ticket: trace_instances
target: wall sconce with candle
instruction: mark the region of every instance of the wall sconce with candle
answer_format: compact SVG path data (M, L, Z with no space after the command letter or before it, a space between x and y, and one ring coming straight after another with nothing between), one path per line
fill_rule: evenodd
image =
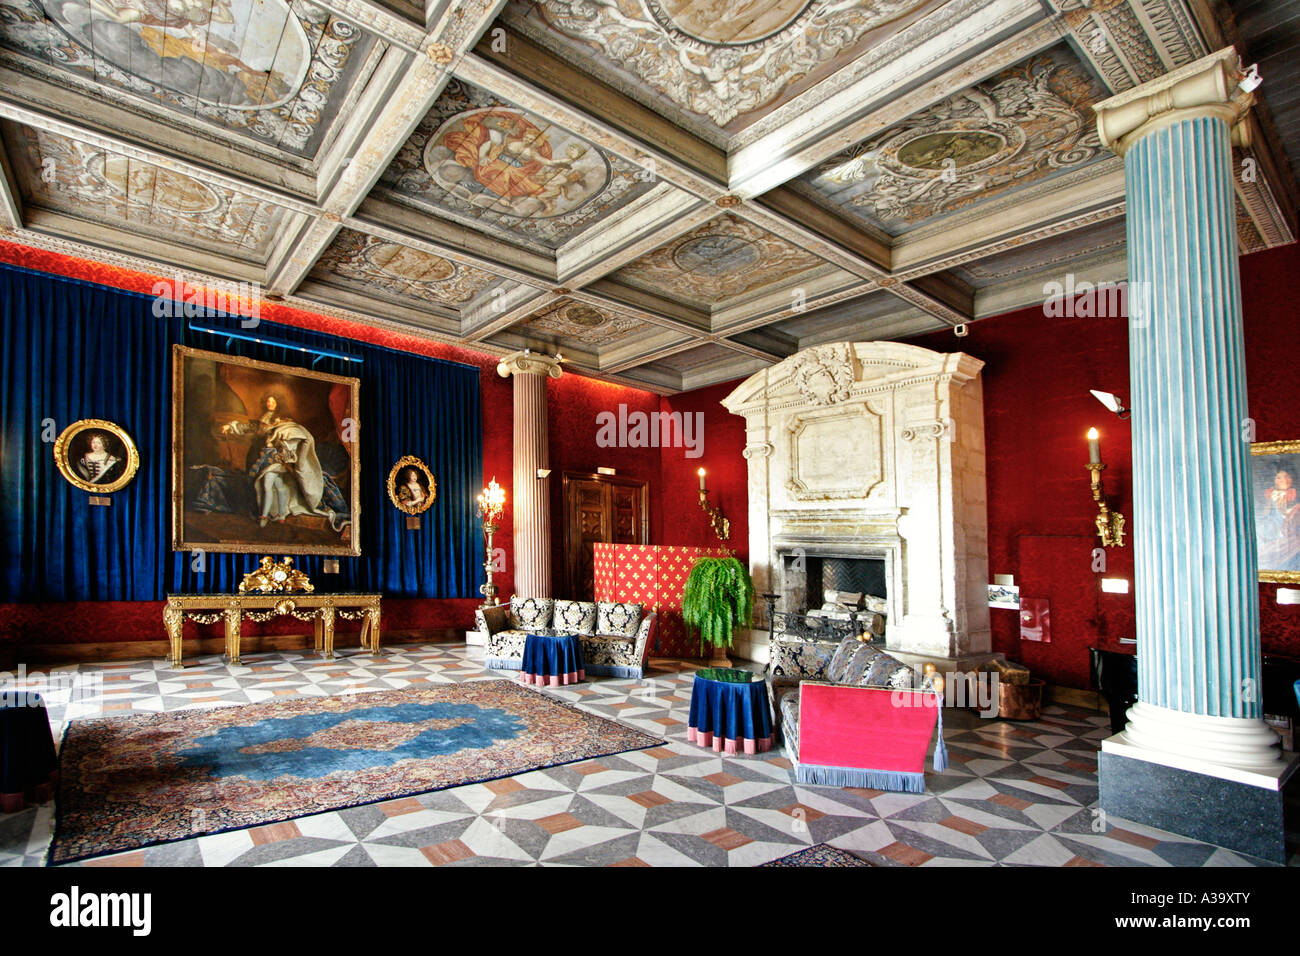
M709 515L714 533L721 540L729 540L730 532L730 520L725 518L720 510L713 507L708 503L705 477L707 472L702 466L697 472L700 480L699 495L699 502L701 509Z
M497 589L492 580L494 559L493 550L493 535L498 529L498 521L503 511L506 495L494 477L488 486L477 497L476 516L482 520L485 537L485 560L484 567L487 581L479 588L485 599L481 607L486 608L498 605L496 598Z
M1086 467L1091 472L1091 487L1094 500L1099 505L1099 511L1095 521L1097 532L1103 547L1123 547L1125 519L1119 512L1111 512L1101 490L1101 471L1106 467L1101 461L1099 445L1099 433L1095 427L1089 429L1087 435L1088 439L1090 460Z

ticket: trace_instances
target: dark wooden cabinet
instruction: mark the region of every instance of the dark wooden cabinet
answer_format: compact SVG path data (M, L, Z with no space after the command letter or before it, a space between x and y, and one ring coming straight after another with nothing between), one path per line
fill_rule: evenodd
M648 487L646 482L625 477L566 472L563 477L565 582L564 592L570 599L594 600L594 574L593 543L647 544L649 537Z

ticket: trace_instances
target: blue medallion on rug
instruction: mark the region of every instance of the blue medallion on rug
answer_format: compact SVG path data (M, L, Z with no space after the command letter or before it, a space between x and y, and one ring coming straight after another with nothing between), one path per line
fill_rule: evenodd
M508 680L487 680L435 687L324 697L300 697L248 705L70 722L61 748L55 834L48 861L59 863L515 775L529 771L659 745L664 740L578 709Z
M214 777L240 777L269 781L283 776L322 777L339 771L386 767L400 761L486 748L500 741L516 738L527 729L523 720L499 708L437 702L406 702L343 712L312 714L286 718L268 718L252 723L224 727L178 750L179 765L204 769Z

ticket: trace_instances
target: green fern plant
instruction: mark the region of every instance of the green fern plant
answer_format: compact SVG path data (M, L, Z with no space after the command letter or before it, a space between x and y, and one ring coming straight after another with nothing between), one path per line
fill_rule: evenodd
M734 557L719 558L701 557L693 566L684 589L682 609L683 619L687 624L700 630L702 653L705 644L717 647L730 647L735 627L750 627L754 601L754 586L747 568Z

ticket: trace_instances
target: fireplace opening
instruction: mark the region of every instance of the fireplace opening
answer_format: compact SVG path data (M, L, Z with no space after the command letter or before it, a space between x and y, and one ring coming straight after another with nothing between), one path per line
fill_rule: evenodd
M848 592L887 598L887 568L884 558L808 554L801 551L782 554L780 598L781 609L802 614L823 607L825 591Z

